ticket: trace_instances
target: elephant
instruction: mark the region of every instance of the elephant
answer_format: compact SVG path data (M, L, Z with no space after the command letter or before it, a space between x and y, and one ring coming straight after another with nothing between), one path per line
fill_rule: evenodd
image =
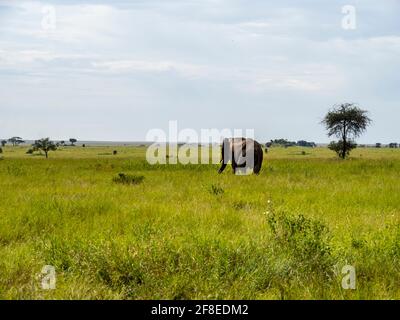
M256 141L251 138L225 138L223 141L221 153L222 153L222 158L220 162L222 163L221 167L218 172L222 173L226 167L230 160L234 175L242 172L248 168L252 169L254 174L259 174L262 165L263 159L263 151L261 145Z

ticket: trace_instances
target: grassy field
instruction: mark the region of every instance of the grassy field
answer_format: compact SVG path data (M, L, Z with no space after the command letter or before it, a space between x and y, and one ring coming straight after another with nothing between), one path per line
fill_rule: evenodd
M145 159L145 147L67 147L50 153L47 161L43 156L25 154L27 147L5 147L0 162L0 298L5 299L400 299L400 149L356 149L348 161L337 160L334 154L325 148L274 148L266 155L260 176L233 176L230 168L218 176L218 165L149 165ZM39 273L44 265L54 265L57 277L56 290L42 290ZM341 268L351 264L356 270L356 290L342 289ZM118 173L137 176L134 184L120 183ZM119 154L111 155L115 148Z

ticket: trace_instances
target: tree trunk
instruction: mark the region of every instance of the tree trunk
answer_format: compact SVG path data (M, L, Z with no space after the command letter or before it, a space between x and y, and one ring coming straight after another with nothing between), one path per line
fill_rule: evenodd
M346 157L347 145L346 138L344 138L343 141L342 154L342 158L345 159Z
M347 144L347 138L346 125L346 121L344 121L343 126L343 130L342 139L343 143L342 152L342 159L344 159L346 158Z

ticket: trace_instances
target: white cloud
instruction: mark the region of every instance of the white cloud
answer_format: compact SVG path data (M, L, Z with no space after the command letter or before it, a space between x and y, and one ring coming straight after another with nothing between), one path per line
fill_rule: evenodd
M249 21L251 22L247 22L239 23L238 26L241 27L258 28L268 28L272 26L272 24L268 22L256 21Z
M124 12L110 5L94 4L69 4L71 5L35 1L21 2L15 1L9 6L14 10L7 17L7 21L1 28L2 30L16 35L52 41L57 41L71 43L87 42L91 43L95 42L106 43L111 41L119 29L118 20ZM49 29L43 28L43 22L48 12L44 10L47 6L54 9L55 17L55 21L54 29Z
M115 60L113 61L108 61L92 62L92 66L99 71L103 71L115 73L150 72L176 72L181 75L187 77L204 77L208 75L207 67L197 65L178 62L168 61L161 61L139 60Z
M78 59L89 58L85 55L73 54L61 53L57 53L49 51L39 50L4 50L0 49L0 66L13 66L18 67L30 65L34 64L36 62L50 62L59 59Z

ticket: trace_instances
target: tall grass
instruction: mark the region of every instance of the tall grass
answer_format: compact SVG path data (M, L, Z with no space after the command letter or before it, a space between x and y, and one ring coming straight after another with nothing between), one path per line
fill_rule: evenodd
M353 157L347 161L339 161L328 150L321 148L307 150L306 155L298 156L303 148L272 149L265 156L263 169L259 176L234 176L229 170L218 176L216 165L166 165L150 166L145 160L145 148L120 147L117 155L100 156L118 148L66 148L52 153L49 159L25 154L25 149L5 147L0 165L0 297L7 299L23 298L41 299L82 298L97 299L395 299L400 297L400 215L400 152L391 150L358 149L353 152ZM55 266L58 281L55 290L43 290L40 286L40 271L45 264ZM341 288L341 267L352 264L356 269L357 287L354 291ZM113 182L122 173L127 177L142 177L140 183L129 184Z

